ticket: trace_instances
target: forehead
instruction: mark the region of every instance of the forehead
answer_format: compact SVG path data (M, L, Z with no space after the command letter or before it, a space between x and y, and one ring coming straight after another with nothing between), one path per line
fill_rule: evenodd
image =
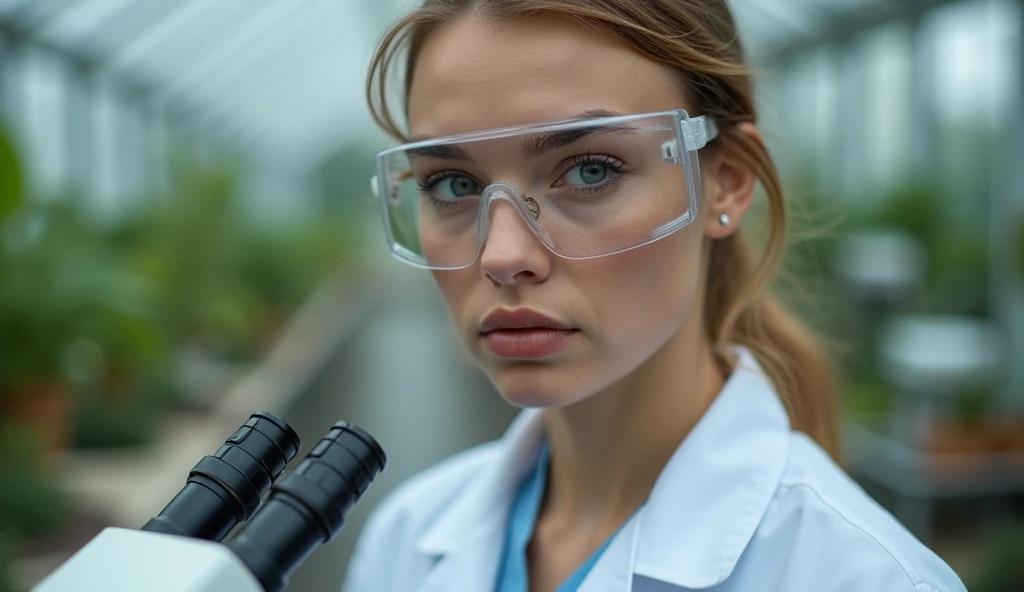
M563 120L591 110L639 113L685 108L683 93L671 70L641 55L603 31L564 17L543 15L513 22L495 22L468 15L443 26L430 36L419 55L409 97L410 135L434 137L505 126Z

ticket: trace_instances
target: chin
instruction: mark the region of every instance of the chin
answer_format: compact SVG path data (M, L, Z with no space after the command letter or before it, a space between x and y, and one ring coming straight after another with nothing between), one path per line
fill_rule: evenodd
M510 404L516 407L524 409L531 408L537 408L541 409L562 407L568 405L571 401L564 397L554 394L541 393L534 391L513 392L499 391L504 399Z
M502 368L488 368L487 373L496 389L507 402L514 406L522 408L552 408L566 406L586 397L586 389L581 388L578 373L569 372L565 369L535 364L524 363Z

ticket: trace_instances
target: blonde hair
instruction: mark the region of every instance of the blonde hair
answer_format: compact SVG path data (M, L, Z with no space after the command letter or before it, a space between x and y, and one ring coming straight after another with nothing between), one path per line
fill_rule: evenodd
M605 30L641 54L676 71L694 113L716 118L721 136L712 144L716 150L726 150L755 172L768 201L768 227L763 251L757 261L740 231L712 243L704 314L710 341L717 351L728 351L729 344L745 345L756 357L784 402L793 427L808 434L837 461L840 457L837 385L830 367L812 334L768 291L786 249L786 205L779 173L763 142L737 128L743 122L757 123L751 75L737 37L734 19L724 0L446 0L425 0L420 7L397 22L384 36L372 60L366 90L373 118L384 130L399 140L408 140L388 103L389 78L404 48L406 52L403 102L407 101L417 58L425 41L437 27L467 13L494 20L525 18L537 14L559 14Z

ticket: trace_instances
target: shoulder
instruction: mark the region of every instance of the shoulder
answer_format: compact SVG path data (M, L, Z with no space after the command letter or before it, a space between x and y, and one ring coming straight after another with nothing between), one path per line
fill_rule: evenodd
M415 552L416 541L431 527L444 510L454 502L483 467L495 461L500 452L500 442L495 441L474 447L453 456L405 481L393 491L375 508L361 532L351 561L343 590L357 592L396 588L379 581L388 574L421 572L423 567L403 563L423 560L424 556Z
M823 566L831 580L857 582L857 589L870 589L866 581L876 578L890 586L901 581L906 585L897 589L918 592L959 592L966 589L951 568L915 537L893 516L870 497L806 434L794 432L791 439L789 456L777 491L765 516L763 534L793 540L797 556L827 558Z

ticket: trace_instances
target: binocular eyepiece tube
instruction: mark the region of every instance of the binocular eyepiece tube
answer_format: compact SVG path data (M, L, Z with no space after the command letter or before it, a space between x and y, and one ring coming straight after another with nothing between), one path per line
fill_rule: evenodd
M287 465L300 449L300 437L283 419L267 411L257 411L225 442L215 454L204 457L191 471L184 487L159 514L144 525L141 530L184 536L217 542L222 541L235 526L251 518L259 506L263 496L280 476Z
M347 513L366 491L373 480L385 467L386 457L382 448L367 432L346 422L337 422L318 443L295 470L273 485L267 501L226 545L243 561L267 592L278 592L286 586L290 574L318 545L329 541L341 531Z
M343 527L347 513L362 496L386 464L385 452L369 433L346 422L337 422L292 472L278 480L288 463L300 450L299 436L283 419L265 410L251 415L248 421L231 436L215 454L204 458L192 469L184 487L159 514L148 522L141 530L220 542L239 524L245 523L232 538L224 543L255 577L266 592L278 592L286 586L289 576L317 546L334 538ZM269 489L266 501L260 504Z

